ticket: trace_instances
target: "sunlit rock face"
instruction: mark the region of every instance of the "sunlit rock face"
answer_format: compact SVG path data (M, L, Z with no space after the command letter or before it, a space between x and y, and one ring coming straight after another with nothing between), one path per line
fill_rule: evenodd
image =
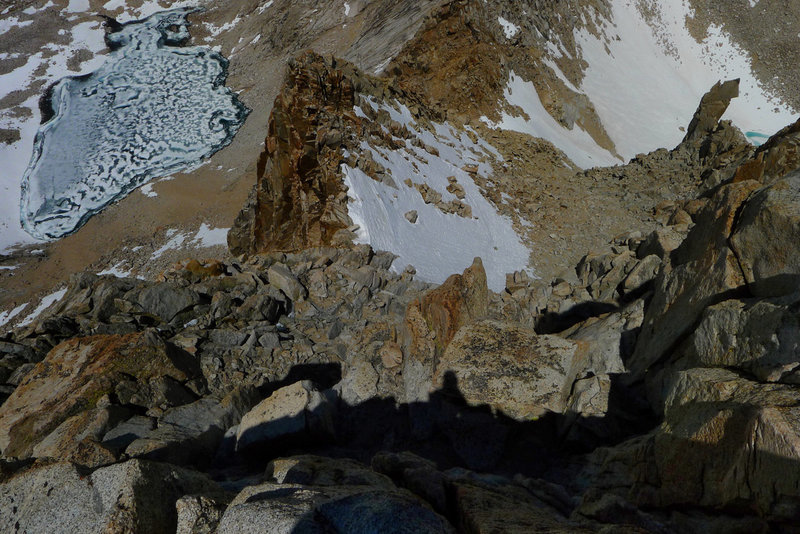
M152 178L185 169L229 144L249 111L225 85L227 60L207 47L182 46L189 38L188 16L194 9L175 9L154 14L146 19L115 27L105 38L111 50L106 64L90 75L62 79L52 88L50 103L52 115L37 133L32 159L23 179L21 206L22 226L34 237L45 239L61 237L76 230L94 214Z

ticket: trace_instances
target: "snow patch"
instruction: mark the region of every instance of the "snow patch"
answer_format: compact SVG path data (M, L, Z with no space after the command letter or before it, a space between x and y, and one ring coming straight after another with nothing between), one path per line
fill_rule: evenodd
M158 0L146 0L138 7L128 6L128 0L111 0L103 6L106 11L113 12L121 8L122 12L113 17L120 23L126 23L135 20L139 20L150 16L165 9L164 7L160 5ZM188 7L195 7L199 4L197 0L180 0L169 2L169 9L174 9Z
M216 26L211 23L204 22L203 24L204 26L210 34L212 38L218 37L221 33L230 31L237 25L241 22L242 18L238 14L233 20L226 23L221 26ZM210 40L210 38L206 38L206 42Z
M27 307L28 303L24 303L9 311L0 312L0 326L5 325L20 313Z
M152 183L148 183L139 188L139 191L144 195L148 197L153 198L158 196L158 194L154 191L152 189L153 184Z
M89 11L90 7L89 0L70 0L66 9L67 12L74 13L85 12Z
M598 145L591 136L577 125L571 130L558 123L545 109L532 82L526 81L512 71L509 76L509 81L503 94L508 104L521 108L528 117L514 116L505 111L501 111L501 121L495 124L486 117L482 117L483 121L493 128L516 131L548 140L565 153L575 164L584 169L599 166L608 166L620 164L620 160Z
M373 179L357 168L344 164L342 170L349 197L348 212L357 227L357 243L370 243L375 249L391 251L398 256L391 268L399 273L408 263L414 266L420 279L440 284L451 274L462 271L472 263L474 257L481 257L486 271L489 287L498 292L505 288L505 273L527 268L530 253L513 230L511 220L499 214L493 205L486 199L465 167L474 165L479 176L486 177L492 172L489 160L500 155L484 141L473 142L465 132L458 131L448 124L434 124L435 133L416 127L406 106L392 107L366 99L372 107L385 110L421 141L439 152L438 157L408 143L405 149L391 150L362 143L361 150L370 152L375 161L381 164L392 177L396 187ZM455 195L446 190L452 176L465 190L463 202L472 208L472 218L445 213L434 205L424 203L418 190L404 182L407 177L415 184L425 184L439 192L445 202L456 199ZM405 213L415 209L419 215L414 225L404 218Z
M164 245L153 252L150 259L154 260L160 257L168 250L181 248L188 236L188 234L180 233L175 229L168 229L166 233L168 240Z
M205 223L202 223L197 233L192 241L196 243L198 247L209 247L221 245L227 246L227 235L230 228L212 228Z
M507 20L502 17L498 17L498 22L502 27L504 32L507 39L513 38L518 32L520 28L511 22Z
M131 275L131 271L120 269L125 263L125 261L121 261L113 266L98 273L99 276L108 275L112 275L118 278L129 278Z
M35 310L21 321L18 325L20 327L26 326L33 322L39 315L53 304L61 299L66 293L68 289L63 288L49 295L45 296Z
M274 1L275 0L269 0L264 4L258 7L258 12L259 14L263 14L269 7L273 5Z

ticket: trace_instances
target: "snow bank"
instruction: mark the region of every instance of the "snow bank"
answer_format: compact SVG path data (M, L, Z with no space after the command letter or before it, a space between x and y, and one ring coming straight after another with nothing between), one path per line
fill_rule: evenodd
M561 150L577 165L582 168L616 165L622 162L597 144L589 134L576 125L571 130L558 123L545 109L532 82L523 79L512 71L504 94L505 100L511 105L520 107L528 117L511 115L503 110L501 114L501 121L494 123L485 117L481 119L491 127L521 132L550 141Z
M438 157L408 143L405 149L391 150L362 143L361 149L371 153L375 161L384 166L397 186L375 181L357 168L343 165L342 169L349 196L349 215L358 227L358 243L370 243L375 249L390 251L399 256L391 268L399 272L407 265L413 265L420 279L440 284L451 274L463 271L477 255L482 258L490 288L498 292L505 287L505 273L527 268L530 253L513 229L509 219L499 214L495 208L481 193L465 166L474 165L481 176L486 177L492 170L488 158L500 158L499 154L484 141L473 142L466 133L457 131L447 124L435 126L435 133L416 128L408 109L402 106L396 108L372 103L373 107L387 110L393 119L403 124L424 143L438 151ZM455 195L447 191L448 177L454 177L466 192L463 201L472 208L472 219L443 212L433 204L425 204L418 190L403 183L407 177L414 183L426 184L440 193L444 202L456 199ZM416 223L409 222L404 215L414 209L418 216Z
M687 0L661 0L658 4L660 11L660 22L656 30L646 23L632 0L612 0L612 23L606 26L607 40L597 38L585 30L575 32L576 40L588 65L581 89L591 100L618 152L626 158L662 147L674 147L685 135L679 128L687 126L703 94L718 80L740 78L740 98L734 99L724 118L732 120L741 130L771 135L796 119L796 114L785 105L767 95L753 75L747 54L732 43L728 35L719 28L712 26L706 39L700 44L690 35L685 23L686 17L693 14Z
M63 289L58 290L51 294L44 297L34 311L22 320L17 326L20 327L26 326L31 323L44 311L57 301L61 300L66 293L67 289L63 287Z

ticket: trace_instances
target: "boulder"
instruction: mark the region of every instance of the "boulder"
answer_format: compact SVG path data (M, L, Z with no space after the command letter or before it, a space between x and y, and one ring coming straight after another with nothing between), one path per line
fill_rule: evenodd
M485 271L480 258L475 258L472 265L460 275L456 274L452 275L439 287L429 291L409 304L406 313L405 324L408 335L403 371L407 402L426 401L431 390L435 363L460 328L476 320L486 317L488 313L488 289Z
M679 247L686 236L685 232L680 232L675 227L671 227L659 228L648 234L636 250L637 255L640 259L644 259L651 255L665 260L671 252Z
M734 181L753 180L768 184L774 180L782 177L800 167L800 119L775 134L769 140L759 147L753 157L736 169L733 179Z
M469 403L475 405L486 404L518 420L528 420L542 415L547 412L564 413L572 385L580 371L585 368L588 356L586 344L550 335L540 335L512 324L487 319L462 328L451 341L437 365L434 377L434 386L456 390Z
M334 405L326 395L317 391L310 381L300 381L280 389L262 401L242 417L236 436L236 449L240 451L258 445L264 446L310 434L319 436L333 433L332 419L334 411Z
M139 333L126 335L97 336L70 339L56 346L43 361L38 364L0 408L0 447L5 457L29 457L37 444L70 417L95 406L96 402L105 395L113 393L117 382L134 379L138 384L146 385L150 379L166 376L183 383L200 372L189 355L164 342L152 330Z
M362 403L374 398L378 395L378 385L380 378L379 374L368 360L354 357L352 362L346 366L343 379L339 385L342 400L352 406Z
M36 458L52 458L85 464L79 460L85 459L85 450L88 445L84 440L89 440L99 444L108 430L115 427L122 421L128 418L131 414L130 410L120 406L113 405L82 412L66 420L33 448L32 456ZM109 455L111 460L102 463L112 463L115 458L113 454ZM97 467L97 465L88 465L88 467Z
M629 380L639 380L644 377L650 367L666 355L674 343L691 331L703 311L707 306L734 296L744 288L745 280L734 253L729 247L729 240L738 209L760 184L750 181L736 183L720 188L698 215L698 221L680 247L673 252L671 259L661 270L655 281L654 295L646 311L643 326L634 352L628 365L632 375ZM653 398L654 408L659 409L659 399Z
M244 414L256 403L258 398L255 389L242 386L221 399L206 397L193 403L167 410L159 419L157 427L131 442L124 451L131 457L138 457L184 465L190 464L205 465L211 461L227 429L238 423Z
M438 513L447 514L447 493L446 478L444 474L437 470L436 466L432 461L424 459L409 452L394 453L388 452L380 452L371 459L372 469L388 476L400 486L408 489L431 505Z
M623 282L622 287L625 293L639 290L645 287L650 282L654 280L662 263L661 257L655 254L651 254L644 257L630 272Z
M203 474L163 464L136 460L123 463L101 468L87 475L69 463L59 463L29 470L0 485L0 530L6 532L49 533L54 531L91 533L124 532L174 533L177 525L176 500L187 493L220 492L216 484Z
M637 300L618 311L587 319L558 334L569 340L584 342L587 346L587 352L588 358L585 363L585 367L580 371L579 376L583 377L591 375L614 374L621 374L626 372L624 361L629 357L634 347L637 332L643 321L645 308L643 300Z
M266 474L279 484L300 484L306 486L369 486L391 490L396 488L389 478L354 460L329 458L310 455L302 455L272 460L267 466Z
M274 286L279 289L294 302L305 299L308 295L308 291L299 281L285 265L277 264L270 267L268 271L268 277L270 285Z
M796 404L796 388L784 385L766 385L750 381L726 370L697 368L678 373L669 388L665 408L665 422L654 436L651 465L658 474L658 490L648 498L650 504L661 506L688 504L717 508L753 510L763 516L787 519L800 513L800 474L796 467L800 461L800 409Z
M188 495L182 497L176 502L177 520L176 534L216 534L219 523L228 504L227 500L203 495Z
M757 296L777 296L796 292L800 286L800 250L797 245L800 240L800 171L796 171L753 193L743 207L731 237L731 246L740 264L751 293Z
M371 534L377 532L392 534L441 534L455 532L448 522L409 493L398 489L389 490L370 486L305 486L294 484L265 483L257 486L248 487L235 497L224 514L217 530L217 534L241 534L246 533L287 534L295 532L346 532L350 534Z
M165 322L170 322L179 313L192 307L200 302L200 297L196 292L190 289L177 287L169 283L159 283L150 286L142 290L139 294L137 302L145 312L156 316L160 318Z
M156 419L152 417L142 416L136 415L116 426L105 434L102 439L102 443L111 450L124 451L127 446L138 439L147 436L156 426Z
M800 295L796 293L792 296L762 300L753 299L739 300L728 300L707 308L703 313L700 323L685 344L684 354L688 360L685 365L691 367L714 367L739 369L751 374L762 382L779 382L800 383L800 317L797 312L800 307Z
M496 532L513 533L545 532L555 534L582 534L594 531L564 517L520 486L500 480L496 477L482 477L452 470L446 472L454 513L458 519L456 525L460 531L478 534L487 534Z
M598 449L588 457L581 478L601 496L604 492L616 493L637 506L647 508L703 507L716 513L723 510L735 515L755 514L770 521L793 521L800 511L800 474L796 467L800 461L800 412L796 404L796 387L780 384L763 384L746 379L726 369L696 368L674 373L666 387L663 423L653 431L610 448Z

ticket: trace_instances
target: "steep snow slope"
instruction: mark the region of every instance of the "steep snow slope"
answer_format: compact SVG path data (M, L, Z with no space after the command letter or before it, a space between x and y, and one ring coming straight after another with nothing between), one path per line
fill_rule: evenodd
M721 28L713 26L704 40L700 43L691 36L685 19L694 15L687 0L659 0L651 3L654 15L647 22L633 0L611 0L612 18L603 25L605 37L600 39L584 29L574 33L587 66L580 88L592 101L619 153L627 158L662 147L672 147L680 141L685 133L680 129L688 123L700 97L719 79L741 78L741 96L733 102L724 118L732 120L743 131L770 135L796 119L796 113L776 99L770 97L753 76L748 53L736 46Z
M599 166L611 166L622 162L597 144L591 136L576 124L571 130L558 123L545 109L532 82L523 79L512 71L504 95L507 103L520 109L528 116L512 115L505 110L501 111L501 121L496 124L484 118L488 125L492 127L516 131L548 140L563 151L575 164L584 169Z
M489 20L519 68L512 67L498 111L502 118L492 126L526 133L549 140L581 167L619 164L619 160L597 143L596 131L592 136L578 124L568 128L562 117L551 118L548 112L558 115L562 104L567 109L573 104L557 90L544 95L536 93L551 84L534 78L559 79L568 91L585 94L595 108L587 116L596 114L618 153L625 159L663 147L671 148L679 143L702 95L718 80L740 78L741 98L735 99L724 118L731 120L756 144L796 119L797 112L764 87L755 74L752 61L761 60L764 50L743 49L721 26L710 22L707 11L695 14L689 0L607 0L571 3L569 8L556 2L542 2L546 6L536 10L526 9L525 4L497 0L486 5L503 16L499 21ZM778 31L778 24L764 17L764 31ZM792 78L775 73L776 83L781 84ZM783 45L791 53L797 45L789 42ZM729 18L737 16L738 11L732 9Z
M361 143L362 152L369 152L394 180L393 184L378 182L359 169L342 165L349 198L349 216L358 227L358 242L371 244L375 249L391 251L399 256L392 268L400 272L408 264L415 266L418 278L441 284L449 275L467 268L476 256L482 257L490 289L500 292L505 286L505 273L527 268L530 252L513 229L510 220L498 213L496 207L485 198L468 171L474 171L485 178L491 173L490 160L502 157L495 149L479 138L475 140L446 124L434 124L435 134L418 126L405 106L397 104L398 108L364 99L374 109L387 111L393 120L406 127L427 149L407 143L405 148L394 150ZM423 184L440 195L443 202L464 202L472 211L467 215L445 212L434 202L424 201L419 188ZM413 209L418 217L412 222L404 216ZM454 192L459 185L464 190L459 199ZM363 116L363 111L357 106L354 112Z

